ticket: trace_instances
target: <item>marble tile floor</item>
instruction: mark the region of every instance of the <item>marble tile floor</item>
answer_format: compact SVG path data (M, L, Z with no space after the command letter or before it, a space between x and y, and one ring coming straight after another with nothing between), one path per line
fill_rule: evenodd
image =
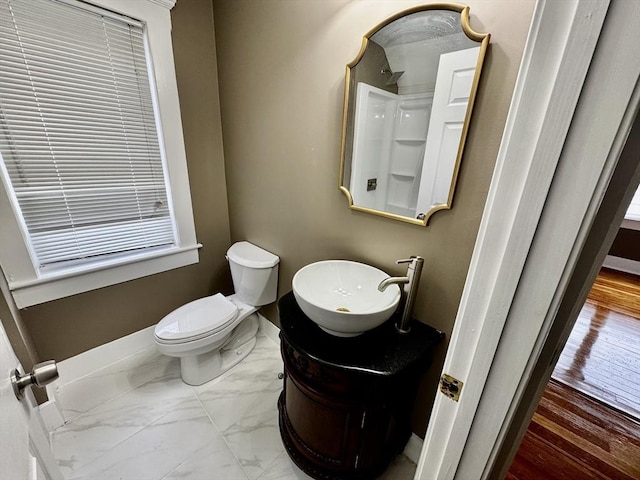
M219 378L200 387L190 387L180 380L178 360L160 355L152 347L121 362L120 366L104 369L62 387L57 393L60 398L66 423L51 433L52 449L66 480L298 480L280 439L278 428L276 402L283 383L277 376L283 369L278 346L273 340L259 332L256 347L245 360ZM385 480L411 480L417 467L404 456L399 456L381 478ZM105 384L114 386L110 393Z

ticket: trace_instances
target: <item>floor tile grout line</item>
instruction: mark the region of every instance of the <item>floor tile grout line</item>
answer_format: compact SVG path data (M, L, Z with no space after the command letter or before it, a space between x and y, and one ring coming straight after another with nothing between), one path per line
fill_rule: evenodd
M283 452L271 462L257 478L256 480L261 480L271 467L277 463L283 456L286 456L287 460L290 458L283 445ZM277 342L267 334L264 334L268 341L270 341L278 350L278 357L282 360L280 356L280 349L279 351L280 346L279 342ZM283 365L282 369L285 367Z
M235 452L228 443L227 439L224 434L220 429L211 416L205 406L198 394L196 393L197 400L212 424L220 436L225 445L230 452L247 479L248 480L250 479L249 475L242 464Z
M122 439L109 448L106 452L100 453L103 455L107 452L113 450L136 435L140 433L144 430L153 425L165 417L173 412L173 410L162 413L159 417L158 417L148 424L126 436ZM189 401L194 400L191 398L186 398L180 402L174 407L177 407ZM79 468L81 469L90 464L90 463L96 459L94 458L83 464ZM190 392L192 393L202 409L202 405L197 396L194 392ZM203 408L205 414L208 416L208 412ZM115 398L119 398L119 396ZM170 471L166 474L170 473ZM55 456L55 450L54 453Z
M285 455L286 455L288 459L288 455L286 451L284 451L277 457L271 462L255 480L261 480L266 475L270 468L274 465Z
M65 419L64 424L60 428L68 423L84 416L90 413L94 410L136 389L153 381L153 377L152 379L137 385L97 404L90 409L75 416L69 419ZM119 362L115 362L107 366L97 370L91 374L88 374L80 378L68 383L61 387L61 389L78 381L95 375L95 373L99 372ZM139 353L145 351L149 348L156 348L152 346L140 351ZM121 361L123 361L135 355L136 354L132 354ZM61 414L64 419L64 410L60 410ZM174 361L170 361L170 365L176 362ZM60 401L59 403L64 403Z
M100 403L88 410L70 419L65 421L62 425L58 427L50 433L52 434L56 432L66 426L89 415L94 413L94 411L114 401L115 401L139 388L140 388L154 382L154 380L152 379L128 390L106 400Z
M194 393L199 403L205 412L213 426L220 435L225 445L231 453L247 479L250 479L249 473L247 472L242 463L229 443L224 433L216 423L204 405L200 395L210 391L210 388L206 388L199 392L194 388L193 389ZM235 368L232 368L214 380L219 380L210 386L211 387L220 383L231 375ZM244 360L248 360L252 352Z
M209 419L221 436L225 444L236 460L237 463L247 478L250 479L251 477L242 464L236 453L227 440L227 438L224 433L216 423L204 405L200 395L210 391L210 387L199 392L194 387L193 390L199 403L207 415ZM283 452L270 463L265 468L255 480L259 480L272 465L281 457L282 453L287 453ZM234 371L234 367L220 377L226 378ZM271 343L275 344L272 339L265 335L264 335ZM249 356L245 359L248 360ZM217 384L221 382L216 382Z

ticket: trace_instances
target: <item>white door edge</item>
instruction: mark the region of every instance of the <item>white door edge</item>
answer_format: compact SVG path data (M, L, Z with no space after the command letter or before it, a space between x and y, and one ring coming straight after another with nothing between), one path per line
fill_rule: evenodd
M47 480L64 480L61 472L53 454L49 438L49 433L40 414L40 412L32 392L28 391L23 401L29 401L32 407L29 430L29 438L30 448Z
M580 0L557 2L539 0L536 5L487 202L443 370L464 382L463 392L458 403L440 394L436 396L415 480L454 479L464 450L468 455L472 446L466 444L494 357L540 217L578 100L580 89L590 64L609 3L604 1ZM487 452L478 452L474 460L484 467L489 458ZM498 437L484 439L482 443L492 449ZM521 355L528 359L532 351L520 351ZM475 473L480 479L482 468Z
M0 380L0 479L33 479L44 476L45 480L64 480L55 460L49 444L48 434L43 425L34 395L29 388L24 391L24 397L20 400L16 399L10 380L10 374L16 367L21 373L23 370L10 344L4 328L0 321L0 372L3 376Z

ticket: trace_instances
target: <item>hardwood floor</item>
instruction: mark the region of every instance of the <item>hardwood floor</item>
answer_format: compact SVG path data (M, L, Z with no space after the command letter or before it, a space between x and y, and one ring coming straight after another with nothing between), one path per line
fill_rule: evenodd
M640 278L633 275L603 269L597 278L553 373L552 378L595 398L640 420Z
M591 479L636 480L640 478L640 423L617 411L606 408L600 403L555 381L551 381L538 407L516 457L506 477L509 480L574 480Z
M554 372L506 478L510 480L578 480L587 479L636 480L640 478L640 277L603 270L598 277Z

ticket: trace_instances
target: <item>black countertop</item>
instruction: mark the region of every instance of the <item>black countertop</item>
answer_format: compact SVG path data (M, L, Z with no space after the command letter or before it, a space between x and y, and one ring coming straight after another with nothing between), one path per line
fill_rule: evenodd
M305 315L299 307L291 291L278 300L278 309L281 331L281 335L296 350L321 363L331 367L364 372L369 374L383 376L392 376L410 367L417 365L426 369L430 366L432 354L436 346L444 337L443 333L421 322L414 320L410 323L411 331L406 334L400 334L394 326L401 315L397 313L381 326L355 337L339 337L326 333Z

